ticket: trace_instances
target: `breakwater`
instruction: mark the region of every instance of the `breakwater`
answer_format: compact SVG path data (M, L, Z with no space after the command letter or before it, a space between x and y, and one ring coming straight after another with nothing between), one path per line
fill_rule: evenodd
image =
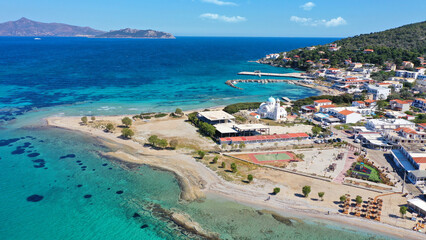
M229 80L224 83L234 88L242 90L244 88L241 88L235 85L235 84L240 83L259 83L264 84L269 83L286 82L292 84L296 84L296 81L292 80L276 79L236 79L232 80Z
M239 72L238 75L247 75L256 76L263 77L261 76L276 77L288 77L305 79L306 78L311 78L301 73L265 73L257 71L253 72L249 72L243 71L244 72Z

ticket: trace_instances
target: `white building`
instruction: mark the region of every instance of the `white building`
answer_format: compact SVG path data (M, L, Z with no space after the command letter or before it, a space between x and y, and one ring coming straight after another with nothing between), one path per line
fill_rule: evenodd
M378 86L374 85L368 85L367 87L368 93L374 94L373 95L374 100L383 100L387 98L391 93L391 89L387 87Z
M382 131L393 130L395 129L404 127L409 128L415 128L415 124L412 122L402 119L372 119L367 121L366 125L367 129L378 132Z
M426 99L418 98L417 98L413 101L412 105L415 107L419 108L423 110L426 110Z
M345 110L338 112L336 115L336 117L340 119L343 123L356 123L362 119L362 118L361 114L347 110Z
M395 76L397 77L408 78L416 79L420 73L420 72L407 71L403 70L399 70L395 72Z
M271 98L268 98L267 102L262 103L257 111L257 112L260 116L260 118L267 118L275 120L275 121L284 120L287 118L287 113L285 109L285 108L280 105L280 100L278 99L275 100L273 97L269 97Z

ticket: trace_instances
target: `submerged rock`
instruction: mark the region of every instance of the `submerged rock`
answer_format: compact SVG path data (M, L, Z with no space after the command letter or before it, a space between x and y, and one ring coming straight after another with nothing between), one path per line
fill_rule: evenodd
M141 229L148 228L148 225L147 224L144 224L140 227Z
M40 155L40 153L31 153L26 156L30 157L36 157Z
M73 158L77 157L76 156L75 154L66 154L68 155L61 156L60 159Z
M11 144L20 140L20 138L13 138L11 139L6 139L0 140L0 147L9 145L10 144Z
M27 201L30 202L37 202L41 201L44 197L40 195L35 194L33 195L32 195L28 197L27 196Z

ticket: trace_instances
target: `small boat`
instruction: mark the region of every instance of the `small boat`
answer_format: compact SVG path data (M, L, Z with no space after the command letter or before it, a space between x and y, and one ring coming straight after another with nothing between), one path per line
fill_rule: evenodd
M34 38L34 40L41 40L41 38Z

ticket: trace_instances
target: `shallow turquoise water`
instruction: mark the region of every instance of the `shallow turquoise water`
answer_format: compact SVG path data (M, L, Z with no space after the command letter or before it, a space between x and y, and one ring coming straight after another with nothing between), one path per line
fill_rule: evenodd
M209 197L205 202L179 203L179 186L172 174L143 166L126 165L101 157L100 153L109 150L101 143L89 137L64 130L44 127L42 118L53 115L108 115L173 110L177 107L188 109L202 108L244 101L261 101L272 95L277 97L286 96L294 99L318 94L313 90L287 84L240 84L245 90L232 89L223 83L227 80L242 77L235 74L243 70L261 70L265 72L289 72L294 70L275 68L248 62L269 53L305 46L329 42L333 39L241 38L179 38L175 41L148 41L59 38L50 38L34 41L30 38L0 38L0 168L2 172L0 176L0 235L0 239L191 239L196 237L179 229L162 213L163 209L176 209L187 213L207 230L219 233L222 239L380 239L385 237L356 230L344 230L340 226L306 221L293 221L291 227L277 221L269 214L260 214L256 209L216 197ZM26 199L33 194L44 196L40 202L30 202ZM133 217L136 212L140 217Z

